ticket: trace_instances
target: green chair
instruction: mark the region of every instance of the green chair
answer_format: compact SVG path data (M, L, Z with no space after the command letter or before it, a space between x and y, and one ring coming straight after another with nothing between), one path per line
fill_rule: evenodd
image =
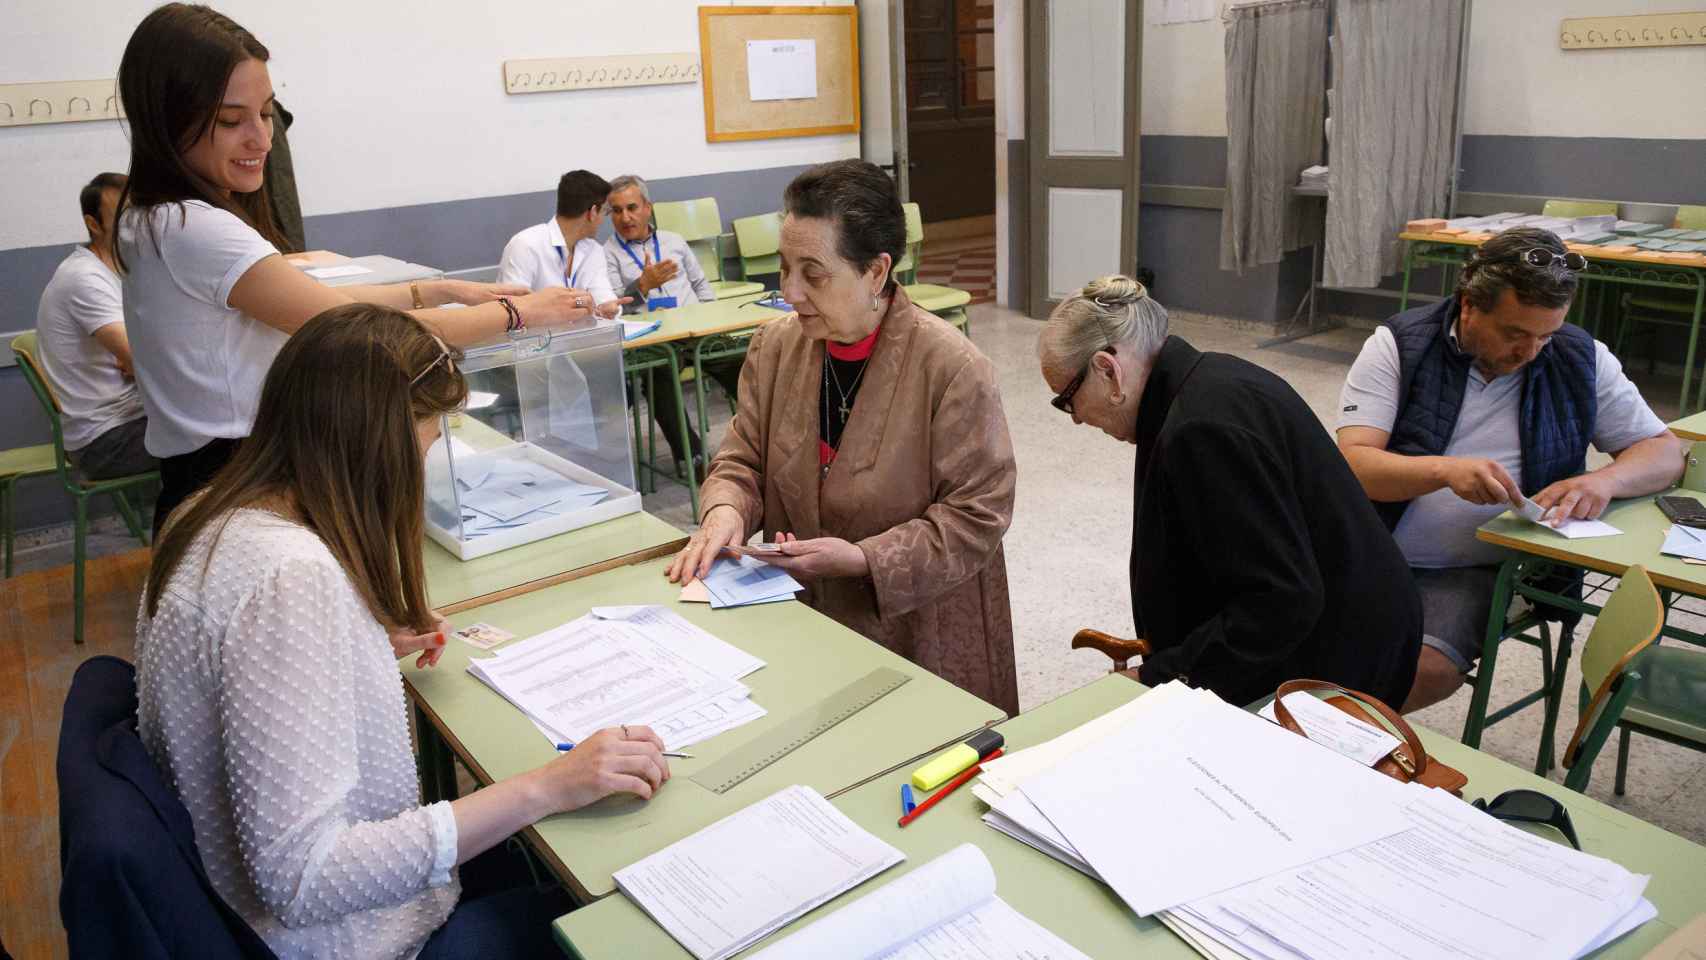
M75 510L74 543L74 643L84 643L85 561L89 498L99 495L110 496L130 531L146 547L149 541L137 513L124 492L129 489L155 483L160 479L157 471L98 481L83 480L68 460L63 446L62 409L48 382L36 357L36 334L32 332L15 337L11 344L21 370L48 418L52 432L54 465L66 490L73 498Z
M1554 765L1554 732L1564 690L1564 676L1571 653L1572 633L1567 627L1561 628L1555 656L1550 625L1534 606L1511 617L1511 602L1527 583L1543 579L1553 571L1551 563L1535 558L1518 558L1506 562L1517 566L1508 580L1502 577L1493 598L1488 631L1475 672L1464 679L1473 691L1460 742L1478 749L1484 728L1509 717L1538 702L1543 704L1542 734L1534 770L1544 776ZM1537 648L1541 656L1542 686L1489 713L1488 709L1499 646L1509 639Z
M14 547L14 497L16 480L53 473L55 469L54 447L51 443L0 451L0 529L4 544L4 576L9 578L13 571Z
M1599 616L1582 652L1581 718L1565 754L1566 786L1579 792L1586 790L1595 760L1613 728L1620 732L1615 793L1624 794L1630 736L1634 732L1706 752L1706 650L1654 645L1664 621L1664 603L1644 569L1637 565L1629 568Z
M679 234L687 241L712 289L717 300L764 292L764 285L740 280L725 280L722 275L723 257L721 245L722 221L716 199L709 197L681 201L661 201L654 204L654 215L658 228Z
M754 216L735 219L732 223L736 238L744 276L748 277L780 273L779 239L781 213L774 212Z
M921 256L921 248L924 234L920 207L915 201L902 204L905 221L905 247L901 260L894 265L893 272L897 280L904 284L915 284L917 267Z
M965 307L971 302L971 294L959 289L940 285L917 283L917 269L921 260L924 235L921 209L917 203L909 202L902 205L905 218L905 248L902 256L893 269L893 273L915 305L944 319L969 336L969 318Z
M1614 217L1618 214L1618 204L1614 201L1559 199L1548 199L1543 206L1542 215L1549 217L1576 218L1590 216L1610 215Z

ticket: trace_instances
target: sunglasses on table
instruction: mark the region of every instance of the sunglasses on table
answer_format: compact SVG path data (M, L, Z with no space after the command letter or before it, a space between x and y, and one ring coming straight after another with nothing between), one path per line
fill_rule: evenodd
M1559 801L1546 794L1526 789L1512 789L1489 800L1485 798L1474 800L1472 805L1497 819L1513 822L1542 824L1558 831L1578 851L1582 849L1567 810Z

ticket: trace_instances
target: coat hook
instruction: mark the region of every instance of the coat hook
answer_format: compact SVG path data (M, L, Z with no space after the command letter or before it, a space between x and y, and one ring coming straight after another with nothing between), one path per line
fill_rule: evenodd
M16 119L15 111L9 102L0 101L0 106L6 107L7 115L7 119L12 120Z
M69 99L67 107L68 113L73 112L73 108L76 102L82 101L85 108L83 112L88 114L93 112L92 104L87 98L80 96L74 96Z
M549 71L542 74L540 80L540 86L549 86L554 85L557 81L557 75L555 71Z
M115 93L107 98L103 107L105 113L116 115L119 109L118 97Z
M28 105L28 117L36 117L35 106L38 102L45 107L46 111L42 116L51 117L53 113L52 103L47 100L40 98L32 98Z

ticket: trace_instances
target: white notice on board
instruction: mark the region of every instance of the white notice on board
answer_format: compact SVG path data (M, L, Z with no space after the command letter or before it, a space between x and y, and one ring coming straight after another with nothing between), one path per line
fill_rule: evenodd
M747 40L749 96L752 101L799 99L813 99L817 97L816 45L814 39L791 40Z

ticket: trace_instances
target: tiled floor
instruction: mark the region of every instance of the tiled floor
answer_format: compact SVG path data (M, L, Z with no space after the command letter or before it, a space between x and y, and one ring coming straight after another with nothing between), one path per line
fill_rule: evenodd
M918 282L954 287L972 293L971 304L992 303L995 298L995 276L996 250L993 239L986 241L974 241L975 245L949 244L927 246L918 270Z

